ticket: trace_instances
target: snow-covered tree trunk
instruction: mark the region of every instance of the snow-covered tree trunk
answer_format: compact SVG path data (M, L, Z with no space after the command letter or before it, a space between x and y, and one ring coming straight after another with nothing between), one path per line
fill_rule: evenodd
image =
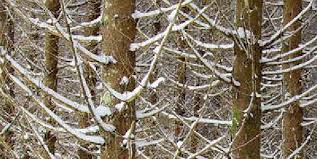
M282 124L283 137L282 148L283 158L287 158L293 151L300 147L303 140L303 128L301 124L303 120L303 108L301 108L298 101L290 104L283 115ZM301 75L302 69L296 69L298 70L291 71L283 74L283 84L285 96L286 100L291 97L301 94L302 90ZM302 4L301 0L284 0L283 24L285 25L291 21L294 18L301 12ZM301 31L293 33L301 27L301 22L297 21L288 29L288 33L293 34L288 40L284 42L282 51L287 52L298 47L301 41ZM283 69L286 69L301 63L301 59L299 61L291 63L285 64L283 65ZM284 59L285 61L301 56L301 52L297 52L299 53L289 55ZM296 155L295 159L305 158L302 151Z
M260 93L261 71L260 58L261 60L261 49L258 42L261 37L262 6L263 4L263 0L249 0L243 1L237 1L236 16L236 20L237 28L240 40L235 42L234 53L235 53L235 57L233 69L233 78L240 83L238 87L234 88L233 107L233 121L232 125L233 147L233 158L256 159L260 159L260 141L261 137L260 135L261 131L260 127L261 123L261 104Z
M103 37L102 48L105 55L112 56L117 62L113 64L104 65L103 70L103 79L114 89L120 92L124 92L133 90L135 86L135 79L133 78L135 63L135 53L130 50L130 45L134 40L136 32L136 24L131 15L135 9L135 0L129 0L123 1L121 0L107 0L104 5L104 14L102 20L103 25L101 29ZM116 111L108 119L116 128L115 133L109 133L106 137L106 148L102 155L102 158L107 159L123 159L134 158L135 149L133 145L129 146L123 143L123 138L129 129L134 127L133 124L136 118L135 113L134 102L126 103L123 109L118 109L115 105L121 102L111 96L111 102L109 106L115 107Z
M46 31L45 36L45 49L44 47L45 55L45 68L46 72L44 80L44 84L48 87L55 91L57 90L57 76L58 70L57 66L58 62L58 49L59 37L52 34ZM55 136L52 131L47 131L44 138L45 141L48 146L49 150L53 155L55 151L55 144L57 140L56 134ZM59 0L46 0L45 3L46 6L56 18L58 17L60 10L60 5ZM52 102L50 95L46 95L44 99L44 103L52 110L54 110L54 106ZM53 120L49 118L49 123L54 124Z

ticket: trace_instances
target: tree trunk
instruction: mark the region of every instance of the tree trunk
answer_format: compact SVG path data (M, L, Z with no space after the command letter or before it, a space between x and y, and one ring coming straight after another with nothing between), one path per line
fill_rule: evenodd
M87 17L87 21L91 21L99 17L101 13L100 10L101 4L101 0L89 0L87 6L87 10L88 14ZM96 84L97 79L96 78L93 70L88 66L88 62L85 66L85 78L90 89L93 101L96 101L96 94L95 90ZM89 120L89 114L87 113L81 113L80 116L80 127L84 128L89 126L90 125ZM89 36L94 35L98 35L99 30L99 26L95 26L93 27L89 27L85 29L85 35ZM78 150L78 155L80 159L91 159L92 155L81 149ZM98 48L97 43L93 42L90 42L86 48L90 50L94 53L97 54ZM80 141L81 146L86 149L89 150L89 144L83 141Z
M102 46L104 54L113 56L117 63L113 64L109 64L103 67L103 79L114 89L120 92L129 91L133 90L135 86L135 81L132 76L134 74L135 60L135 53L129 50L131 44L134 40L136 32L136 24L134 20L131 16L135 9L135 0L109 0L105 2L103 21L103 28L102 26L103 41ZM122 137L130 128L132 124L136 119L135 113L134 102L126 103L127 107L121 111L117 111L108 119L116 128L116 133L108 133L106 139L106 145L105 150L102 155L102 158L107 159L122 159L135 158L135 149L133 145L130 151L124 146L122 146ZM129 79L127 84L120 84L123 78ZM112 107L119 102L118 100L112 98Z
M303 138L303 128L301 124L303 120L303 109L300 107L299 102L294 102L290 104L283 115L282 124L283 135L282 150L283 158L287 158L294 150L301 146ZM283 74L284 78L283 79L283 85L285 92L285 97L292 97L301 94L302 90L301 75L302 70L296 70ZM283 20L284 18L283 24L285 25L289 22L301 12L302 5L301 0L284 0L284 7ZM296 33L285 42L283 46L283 52L286 52L290 50L294 49L298 47L301 41L301 33L300 31ZM301 24L298 20L297 22L288 29L289 32L292 32L300 28ZM292 59L302 55L301 53L297 53L289 56L283 59L284 60ZM288 64L284 64L283 67L285 69L301 63L301 61ZM303 151L299 151L301 152L294 158L299 159L304 158Z
M236 41L234 49L235 55L233 76L236 81L240 82L240 86L234 90L232 127L233 143L233 158L250 159L260 159L260 135L261 131L260 127L261 123L261 98L256 94L260 94L261 70L261 66L260 62L261 56L261 50L259 46L258 41L261 37L262 6L264 1L260 0L245 0L247 1L237 0L236 17L236 23L239 30L244 30L239 27L245 27L246 30L250 30L254 35L254 37L250 38L251 42L244 41L243 45L247 48L247 51L240 48ZM249 111L244 114L245 109Z
M46 73L44 80L44 84L48 87L55 91L57 90L57 75L58 71L57 67L58 61L57 57L58 55L58 46L59 38L56 36L48 32L46 32L45 37L45 68L47 72ZM46 132L46 133L44 138L45 142L48 146L49 151L53 154L55 153L55 144L57 140L56 136L50 131ZM46 0L45 3L46 7L50 10L56 18L59 14L60 5L59 0ZM46 106L52 110L54 110L54 108L53 104L49 95L45 95L44 102ZM49 118L49 123L54 124L53 120Z

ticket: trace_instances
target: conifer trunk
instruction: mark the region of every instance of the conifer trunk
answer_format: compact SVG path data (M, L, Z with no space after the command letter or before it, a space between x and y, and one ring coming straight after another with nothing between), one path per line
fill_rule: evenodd
M134 40L136 32L136 24L134 20L131 16L135 9L135 0L108 0L105 1L102 32L103 36L103 41L102 46L104 54L113 56L117 62L114 64L108 64L103 67L103 79L114 89L120 92L129 91L133 90L135 86L135 81L132 76L134 74L135 60L135 53L129 50L131 44ZM127 105L125 109L119 112L115 112L109 120L116 128L116 133L107 133L105 150L102 155L102 159L122 159L135 158L135 149L133 145L131 149L127 149L123 144L123 140L122 136L128 131L136 118L135 114L134 102L127 103ZM128 84L120 84L124 77L128 79ZM112 97L112 106L120 102Z
M282 124L283 137L282 146L282 150L283 158L287 158L296 149L301 146L303 138L303 128L301 124L303 120L303 109L300 107L299 102L294 102L290 104L283 115ZM302 90L301 75L302 70L295 70L290 72L283 74L283 86L286 94L285 98L295 96L301 94ZM301 0L284 0L283 24L285 25L300 13L301 11L302 4ZM286 52L290 50L294 49L298 47L301 41L301 33L300 31L296 33L285 42L283 46L283 52ZM299 21L296 21L288 30L289 32L293 32L298 29L301 25ZM301 63L301 61L291 63L282 65L285 70L286 69ZM301 55L301 53L297 53L289 56L282 60L292 59ZM301 159L305 157L302 150L300 153L296 155L295 159Z
M236 41L234 49L235 55L233 76L236 81L240 82L240 86L234 90L233 109L233 121L232 125L233 143L233 158L250 159L260 159L260 135L261 131L260 127L261 123L261 98L256 94L260 94L261 70L260 60L261 58L261 50L259 46L258 41L261 37L262 6L264 2L261 0L237 0L236 17L236 23L239 31L239 27L244 27L255 35L253 38L249 39L251 42L244 41L243 45L247 48L247 52L239 47ZM248 109L249 107L249 112L245 114L244 111Z
M57 79L58 67L57 69L58 60L57 55L58 57L58 46L59 38L56 36L46 31L45 36L45 64L46 74L44 80L44 84L48 87L55 91L57 90ZM55 144L57 140L56 136L50 131L46 132L46 133L44 138L45 142L48 146L49 151L53 154L55 153ZM56 18L59 14L60 10L60 5L59 0L46 0L45 3L46 6ZM52 111L54 108L53 104L49 95L45 95L44 101L45 105L49 107ZM54 124L53 120L49 118L49 123Z

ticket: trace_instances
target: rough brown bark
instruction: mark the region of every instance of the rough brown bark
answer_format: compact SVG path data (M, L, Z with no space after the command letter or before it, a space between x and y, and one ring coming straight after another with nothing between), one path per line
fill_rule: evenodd
M44 84L51 89L56 91L57 89L57 75L58 71L57 67L58 61L57 57L58 55L58 46L59 38L56 36L46 31L45 36L45 68L47 72L46 73L44 80ZM56 136L50 131L49 131L45 133L44 139L46 143L48 146L49 151L53 154L55 153L55 144L57 140ZM46 6L56 18L59 14L60 6L59 0L46 0L45 3ZM54 107L50 97L51 96L45 95L44 102L47 107L54 111ZM51 118L49 121L51 124L55 124L54 123Z
M114 89L120 92L129 91L133 90L135 86L135 81L132 76L134 74L135 60L135 53L129 50L130 45L134 40L136 32L136 24L134 20L131 16L135 9L135 0L107 0L104 7L103 24L102 30L103 38L102 46L104 54L113 56L117 63L113 64L109 64L103 67L103 79ZM136 119L135 114L134 102L127 103L127 108L121 111L113 113L109 120L116 128L116 133L107 133L105 150L102 155L102 159L122 159L135 158L135 149L133 145L130 151L122 145L122 137L130 128L133 122ZM120 83L124 76L129 79L128 85L120 85ZM112 98L112 104L113 106L120 101Z
M283 137L282 148L283 158L286 158L288 156L301 145L303 138L303 128L301 124L303 120L303 109L300 107L299 102L295 102L290 104L283 115L282 124ZM285 92L289 95L284 95L289 97L294 96L301 94L302 90L301 75L302 70L296 70L284 74L283 85ZM284 0L283 24L285 25L301 12L302 3L301 0ZM301 32L299 31L286 41L283 46L283 52L286 52L290 50L294 49L298 47L301 41ZM297 30L301 25L299 21L298 21L287 30L290 32ZM285 69L293 66L294 65L298 65L301 61L296 62L282 65ZM293 54L285 58L284 60L292 59L301 55L301 53L296 53L298 54ZM303 150L293 158L299 159L304 158Z
M260 131L261 119L261 98L254 95L256 94L260 94L261 70L260 60L261 56L261 50L259 46L258 41L261 37L262 6L264 1L260 0L245 0L247 1L237 0L236 17L236 21L237 27L244 27L249 30L254 34L254 39L249 39L253 41L248 43L245 41L243 45L247 47L247 52L240 48L236 42L234 49L235 55L233 76L235 80L240 81L240 86L234 90L233 109L233 121L232 125L233 143L233 158L250 159L260 159L260 137L261 129ZM250 110L245 117L244 112L248 107Z
M88 13L87 17L87 21L91 21L99 17L100 14L101 0L88 0L87 4L87 8L86 8ZM95 90L96 84L96 78L93 70L86 63L85 68L85 78L90 89L93 101L96 101L96 94ZM80 116L80 127L84 128L89 126L90 125L89 120L89 114L87 113L81 113ZM90 27L85 29L85 35L89 36L94 35L98 35L99 30L99 26L93 26L95 27ZM80 159L91 159L93 156L85 151L81 149L78 150L78 155ZM94 53L97 54L98 49L97 45L98 44L94 42L90 42L86 48L90 50ZM86 149L89 150L88 146L90 145L83 141L80 141L81 146Z

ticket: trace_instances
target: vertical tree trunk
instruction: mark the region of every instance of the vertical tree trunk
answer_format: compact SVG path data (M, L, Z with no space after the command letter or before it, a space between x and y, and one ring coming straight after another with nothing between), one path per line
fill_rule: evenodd
M87 17L87 21L91 21L99 17L101 13L100 10L101 4L101 0L88 0L87 9L88 14ZM96 94L95 90L96 84L96 78L93 70L86 63L85 70L85 78L90 89L93 101L96 101ZM80 114L80 127L84 128L90 125L89 120L89 114L87 113L84 113ZM99 26L93 26L95 27L90 27L85 29L85 35L89 36L94 35L98 35L99 30ZM92 155L81 149L78 150L78 155L80 159L91 159ZM91 50L93 53L97 54L98 49L97 44L98 43L92 42L88 44L87 49ZM80 141L81 146L86 149L89 150L89 144L87 144L83 141Z
M57 67L58 61L57 57L58 55L58 45L59 39L57 36L50 34L52 33L47 32L45 35L45 68L47 72L46 73L44 80L44 84L51 89L56 91L57 89L57 75L58 71ZM50 131L47 131L45 135L44 139L47 145L48 145L49 150L53 155L55 152L55 144L57 140L56 136ZM59 14L60 6L59 0L46 0L45 3L46 6L56 18ZM54 107L50 97L47 94L44 99L44 103L52 110L54 110ZM50 124L54 124L53 120L49 119Z
M102 46L104 54L113 56L117 63L113 64L109 64L103 67L103 79L114 89L121 92L134 90L135 85L135 81L132 76L134 74L135 60L135 53L129 50L130 45L134 40L136 32L136 24L134 20L131 16L135 9L135 0L107 0L105 3L103 19L103 28L102 26L103 41ZM102 158L107 159L122 159L135 158L135 148L133 148L129 151L125 146L122 146L122 137L130 128L132 124L136 119L135 114L134 102L127 103L126 107L123 111L113 113L112 117L109 119L116 128L116 132L107 135L106 146L105 150L103 153ZM120 84L123 78L129 79L127 84ZM113 103L113 106L119 102L115 99L112 99Z
M288 107L283 115L282 124L283 135L282 150L283 154L283 158L287 158L294 150L301 146L303 138L303 128L301 125L303 118L303 109L300 107L299 102L294 102ZM301 74L302 70L296 70L284 74L283 82L283 86L286 93L285 97L290 97L295 96L300 94L302 90L301 78ZM301 0L284 0L284 7L283 20L284 18L283 24L285 25L300 13L302 5ZM283 46L283 52L286 52L290 50L294 49L298 47L301 41L301 31L295 33L292 37L288 39ZM292 32L298 29L301 25L299 21L298 21L287 30L290 32ZM284 64L283 67L285 69L291 67L300 63L301 61L295 62L297 63ZM301 53L296 53L298 54L293 54L283 60L291 59L301 55ZM304 158L303 150L295 157L297 159Z
M254 37L250 38L248 44L245 40L243 45L247 48L247 51L242 50L236 42L234 49L235 55L233 75L234 79L240 82L240 86L235 89L233 104L233 121L232 125L233 143L233 158L250 159L260 159L260 135L261 131L260 127L261 123L261 98L256 94L260 94L261 70L260 60L261 58L261 50L259 46L258 41L261 37L262 6L264 1L260 0L237 0L236 17L236 23L239 30L244 30L239 27L243 27L253 33ZM245 110L249 110L245 115Z

